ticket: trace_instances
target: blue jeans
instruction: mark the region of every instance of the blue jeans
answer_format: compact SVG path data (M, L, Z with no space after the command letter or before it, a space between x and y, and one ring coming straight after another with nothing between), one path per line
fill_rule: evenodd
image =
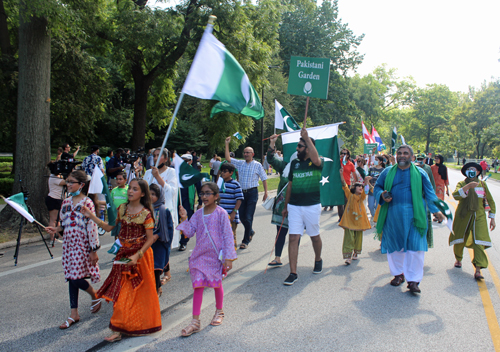
M368 195L368 207L373 218L374 214L375 215L377 207L378 206L377 201L374 195Z
M244 198L240 206L239 211L239 218L245 229L244 236L242 243L249 244L251 240L253 219L258 199L258 190L259 189L255 188L247 191L243 191Z

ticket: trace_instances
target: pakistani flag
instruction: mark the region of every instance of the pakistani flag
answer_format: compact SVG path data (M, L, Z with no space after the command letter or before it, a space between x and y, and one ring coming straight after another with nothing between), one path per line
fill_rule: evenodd
M208 24L202 37L186 80L183 87L182 92L189 95L202 99L217 100L221 102L214 106L211 113L211 117L218 112L226 111L249 116L257 120L264 116L264 110L258 95L244 70L231 53L227 51L224 45L216 39L212 32L213 28L213 24Z
M106 206L108 214L108 224L113 226L116 222L117 210L111 198L105 175L102 172L100 168L96 165L93 172L89 187L88 194L102 194L105 196Z
M324 158L324 166L322 172L322 178L320 182L320 197L322 206L335 206L344 204L344 194L340 178L340 163L338 141L338 126L343 122L334 124L308 128L309 137L315 139L316 148L320 156ZM300 138L300 131L282 133L282 136L284 160L289 160L291 156L295 151Z
M237 138L239 140L243 139L242 138L241 134L238 132L234 133L233 136Z
M174 162L175 170L178 178L180 187L182 188L186 188L190 186L195 184L203 179L207 175L200 172L196 169L187 163L180 157L175 153Z
M24 195L21 191L20 193L10 196L12 197L6 198L2 197L8 205L9 205L25 218L31 223L35 221L34 217L30 214L24 200Z
M283 130L290 132L301 129L295 120L277 100L275 100L275 128Z
M406 145L406 143L404 137L401 135L400 134L402 145Z
M392 133L391 150L393 155L394 155L396 151L397 133L396 127L395 126Z

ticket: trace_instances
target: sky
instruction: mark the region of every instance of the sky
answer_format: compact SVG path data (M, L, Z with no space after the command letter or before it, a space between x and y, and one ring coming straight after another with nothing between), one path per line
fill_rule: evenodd
M421 88L427 84L446 84L451 90L467 92L469 85L479 87L484 80L490 82L492 76L500 78L500 28L499 24L500 0L477 0L473 1L453 0L422 0L418 1L394 0L339 0L339 16L356 35L366 34L358 50L366 56L356 72L362 75L372 72L375 67L385 63L391 68L396 68L400 77L412 76Z
M447 85L452 91L467 92L469 86L480 87L482 82L500 77L500 30L499 20L500 10L500 0L422 0L418 1L398 0L338 0L339 16L344 24L345 22L355 35L366 34L358 49L360 53L365 55L364 62L357 68L357 73L364 75L372 72L374 68L384 63L390 68L395 68L400 78L412 76L420 87L434 83ZM176 0L171 0L166 6L176 3ZM154 0L149 3L154 7Z

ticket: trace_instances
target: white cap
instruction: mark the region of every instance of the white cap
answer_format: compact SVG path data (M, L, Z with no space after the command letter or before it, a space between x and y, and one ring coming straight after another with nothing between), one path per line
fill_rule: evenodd
M183 159L187 159L191 160L193 159L191 154L184 154L180 157Z

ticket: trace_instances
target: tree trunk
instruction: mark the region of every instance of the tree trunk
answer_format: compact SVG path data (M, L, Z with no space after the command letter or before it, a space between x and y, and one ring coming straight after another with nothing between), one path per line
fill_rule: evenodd
M131 71L134 82L135 93L134 106L134 116L132 140L132 150L136 150L140 147L145 147L145 139L147 115L148 92L151 85L156 77L155 73L149 73L148 75L144 75L142 68L140 63L136 63L132 66Z
M17 119L16 157L15 181L12 194L18 193L22 190L29 191L29 198L26 203L31 207L35 218L42 222L48 223L48 214L44 200L48 192L47 171L46 165L50 160L50 87L51 41L48 31L46 18L42 18L27 14L24 6L20 5L19 48L19 73ZM19 222L11 220L12 216L3 211L1 221L9 220L12 225Z
M426 144L425 153L427 154L429 153L430 143L430 129L428 129L426 139Z
M132 150L137 150L138 147L144 147L145 145L146 122L147 118L147 109L148 93L149 85L146 84L144 78L142 77L139 79L134 79L135 87L134 114L133 128L132 143Z

